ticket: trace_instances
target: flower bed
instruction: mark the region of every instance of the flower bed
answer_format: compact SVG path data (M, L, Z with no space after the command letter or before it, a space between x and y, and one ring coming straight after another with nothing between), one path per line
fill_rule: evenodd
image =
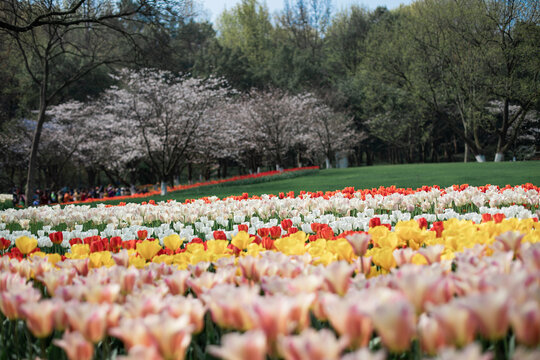
M538 189L531 185L501 189L494 187L464 187L355 191L351 187L340 192L220 199L213 198L185 202L90 208L82 207L56 207L0 212L0 250L0 310L2 314L0 333L0 356L82 359L101 358L140 359L280 359L351 359L418 358L438 355L446 359L517 358L538 358L540 341L540 227L538 221Z
M304 167L285 169L281 171L277 170L244 175L240 175L228 178L204 181L188 184L172 186L167 187L167 192L173 192L207 186L217 185L235 182L242 182L286 174L319 170L319 166L311 166L309 167ZM104 199L91 198L81 201L64 202L63 205L72 204L82 204L109 201L121 201L137 199L143 199L149 197L156 196L161 194L161 190L152 190L147 192L130 195L117 196L102 198Z

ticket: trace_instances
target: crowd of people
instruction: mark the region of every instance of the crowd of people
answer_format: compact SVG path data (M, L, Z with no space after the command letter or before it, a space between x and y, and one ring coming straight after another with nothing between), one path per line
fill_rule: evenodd
M73 189L66 187L59 190L36 190L32 198L32 206L57 204L60 203L67 203L77 201L84 201L88 199L102 199L120 196L132 195L135 193L145 193L149 190L145 187L139 189L123 187L116 187L111 184L107 186L99 186L88 188L77 188ZM26 198L24 192L19 188L14 188L12 193L13 197L13 206L21 205L24 206Z

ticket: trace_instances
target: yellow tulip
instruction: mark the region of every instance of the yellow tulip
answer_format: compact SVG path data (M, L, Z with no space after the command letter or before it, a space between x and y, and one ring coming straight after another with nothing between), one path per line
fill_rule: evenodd
M224 254L226 251L228 245L228 241L224 240L209 240L205 243L207 243L207 251L214 254Z
M45 258L46 255L47 257L47 254L41 251L39 251L32 253L30 256L30 258L32 258L36 257Z
M130 266L133 266L138 269L143 269L146 264L146 260L143 258L138 256L134 256L129 258L129 262Z
M86 257L90 252L90 248L88 244L76 244L71 246L71 256L75 258L79 258Z
M55 264L61 261L62 259L61 255L56 253L51 253L53 254L47 254L48 261L52 264Z
M385 247L387 248L381 248L374 251L373 252L373 256L372 260L374 264L379 266L387 271L396 266L396 264L395 260L393 256L393 249L391 248Z
M303 238L290 236L291 237L286 237L278 239L274 243L274 245L278 250L287 255L303 255L306 251L306 247Z
M169 249L173 251L175 251L179 248L183 241L178 234L173 234L166 236L163 240L164 245Z
M322 256L314 257L313 264L315 265L319 265L321 264L326 266L333 262L337 260L337 255L333 254L329 252L326 252L321 255Z
M94 252L89 255L89 264L88 262L89 268L97 268L102 266L102 258L100 253L98 252Z
M34 250L37 246L37 239L30 237L26 236L22 236L22 237L17 238L15 242L16 246L21 252L23 254L27 254Z
M137 244L136 249L139 254L143 259L147 260L151 260L162 248L158 241L156 240L153 241L145 240L140 243Z
M260 252L267 250L262 246L261 245L254 243L252 243L248 245L246 254L254 257L258 257Z
M157 263L163 263L167 265L168 265L172 264L173 260L173 256L164 254L163 255L155 256L152 260L152 262Z
M186 245L186 252L189 253L195 253L201 251L205 251L204 249L204 245L200 243L190 243Z
M338 240L332 241L327 242L327 246L329 251L337 255L339 260L344 260L350 263L355 255L352 247L348 241L344 238L339 238Z
M194 265L200 262L204 261L208 261L210 260L209 255L203 248L202 250L200 250L193 252L190 258L190 264L192 264Z
M247 248L247 247L253 240L248 233L244 231L240 231L237 235L233 236L231 243L235 246L241 250L243 250Z

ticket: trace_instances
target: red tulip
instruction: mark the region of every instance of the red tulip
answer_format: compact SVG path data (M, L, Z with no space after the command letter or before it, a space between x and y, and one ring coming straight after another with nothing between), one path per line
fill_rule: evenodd
M61 244L63 241L63 233L60 231L52 233L50 233L49 236L50 240L54 243L52 244Z
M76 244L83 244L83 240L80 238L73 238L69 240L70 245L72 246Z
M501 213L498 213L493 215L493 220L494 218L495 223L501 223L505 217L505 215Z
M290 228L291 228L293 224L291 219L285 219L281 221L281 227L286 231Z
M271 238L276 239L276 238L280 238L281 236L282 231L281 227L277 226L274 226L270 228L269 231Z
M0 251L2 251L8 248L11 244L12 243L8 240L2 237L1 239L0 237Z
M224 231L214 231L213 234L214 239L217 240L227 240L227 239L226 235Z
M146 230L138 230L137 233L138 240L144 240L146 239L148 235L148 231Z
M268 237L270 233L269 228L259 228L257 231L258 234L261 238Z
M417 220L418 224L421 229L426 229L428 225L427 220L426 218L422 217L418 219Z
M493 220L492 215L488 213L484 213L483 215L482 213L482 223L488 222Z
M373 228L374 227L382 225L381 224L381 220L379 219L381 218L375 217L371 219L370 218L369 224L369 228Z

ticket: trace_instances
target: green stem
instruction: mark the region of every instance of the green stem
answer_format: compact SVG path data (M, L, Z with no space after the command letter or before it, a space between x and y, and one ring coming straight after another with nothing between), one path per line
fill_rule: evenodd
M109 359L110 357L110 350L109 337L106 336L103 341L103 347L104 359Z
M507 349L506 339L504 337L503 339L497 340L494 344L494 360L504 360L506 359Z
M13 321L14 325L14 342L16 351L17 359L20 359L19 343L18 328L18 320L15 320Z
M40 341L40 346L41 350L40 355L42 359L47 359L47 353L46 340L45 338L41 338Z

